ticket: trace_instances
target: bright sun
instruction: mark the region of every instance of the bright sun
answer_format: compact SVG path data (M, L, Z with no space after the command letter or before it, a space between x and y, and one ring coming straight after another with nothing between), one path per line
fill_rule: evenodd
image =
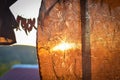
M76 44L72 43L65 42L64 41L54 47L52 50L55 51L59 50L63 51L71 49L75 47L75 45Z

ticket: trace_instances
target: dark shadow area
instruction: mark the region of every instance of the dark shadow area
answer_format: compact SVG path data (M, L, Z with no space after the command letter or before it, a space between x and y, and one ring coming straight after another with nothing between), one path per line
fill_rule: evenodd
M91 58L90 43L90 26L89 21L90 23L89 19L88 6L88 0L81 0L80 3L81 11L80 15L81 13L81 27L82 31L81 29L82 33L81 37L82 35L82 80L91 80Z
M9 8L12 4L16 2L18 0L0 0L0 45L9 45L17 42L16 41L15 35L13 29L18 27L18 25L12 13Z

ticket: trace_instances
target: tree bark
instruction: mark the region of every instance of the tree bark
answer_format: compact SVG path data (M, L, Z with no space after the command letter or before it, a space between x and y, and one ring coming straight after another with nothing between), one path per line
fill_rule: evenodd
M43 1L39 14L38 22L37 45L39 63L40 71L40 76L41 76L43 80L96 80L120 80L120 53L120 44L120 21L120 0L67 0L55 0L43 0ZM53 51L52 48L59 44L61 41L66 42L75 43L77 47L67 50L63 51L57 50L59 51Z
M41 76L43 80L81 80L82 78L82 74L81 49L81 37L80 12L80 1L78 0L50 0L52 1L43 0L42 3L42 5L39 13L38 24L38 54L40 69ZM55 51L51 49L55 46L56 46L62 42L65 42L74 44L76 46L68 50L64 50L64 51L59 50Z

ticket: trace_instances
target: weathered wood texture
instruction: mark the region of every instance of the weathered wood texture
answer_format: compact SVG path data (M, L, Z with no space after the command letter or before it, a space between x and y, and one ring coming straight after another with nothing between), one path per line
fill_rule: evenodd
M120 0L93 0L95 1L94 3L90 0L89 5L90 20L91 30L91 36L90 34L91 42L91 50L92 68L92 80L120 80L120 47Z
M56 3L49 13L50 14L46 13L49 8L49 6L55 2L54 0L48 0L50 1L44 0L42 1L46 1L45 3L46 8L46 12L45 9L40 9L39 19L38 26L38 55L40 66L40 70L42 77L43 80L81 80L82 76L82 71L81 66L82 68L81 61L81 38L80 15L80 1L78 0L67 0L59 2ZM62 41L69 42L73 43L78 44L77 48L62 52L63 51L51 51L51 48L60 43ZM45 8L45 7L41 7L41 8Z
M43 80L81 80L82 78L82 57L81 44L83 44L81 41L82 30L81 27L81 21L82 17L80 4L80 0L42 0L45 1L42 5L39 14L38 23L37 44L38 56L41 76ZM92 80L120 80L120 28L120 1L118 0L87 0L89 1L88 8L90 22L86 25L90 25L90 33L89 38L90 36L91 52L91 66L90 64L91 70ZM77 48L62 52L63 51L52 51L51 49L61 41L65 41L72 42L79 45ZM51 4L54 6L50 8Z

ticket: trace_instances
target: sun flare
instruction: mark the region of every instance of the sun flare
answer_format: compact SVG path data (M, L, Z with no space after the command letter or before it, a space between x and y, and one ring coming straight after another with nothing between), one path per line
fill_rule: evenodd
M75 47L75 44L74 43L62 42L61 43L55 46L55 48L54 46L52 50L55 51L59 50L63 51L71 49Z

